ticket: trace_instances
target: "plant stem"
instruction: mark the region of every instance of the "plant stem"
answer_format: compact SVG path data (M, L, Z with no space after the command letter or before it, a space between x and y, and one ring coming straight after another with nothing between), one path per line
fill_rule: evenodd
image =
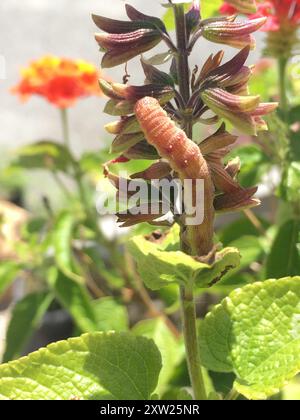
M65 195L68 200L72 199L72 196L70 192L67 187L61 179L58 174L54 169L52 172L53 179L54 179L56 183L59 187L64 195Z
M198 342L196 322L196 312L194 295L193 290L193 284L180 287L180 295L182 311L183 329L186 353L187 361L191 383L193 390L195 400L207 400L207 395L203 378L201 364ZM177 46L177 70L179 89L181 95L184 100L185 104L188 104L190 97L190 88L189 57L186 25L184 5L174 5L174 13L176 26ZM191 119L187 113L183 122L184 129L188 137L192 139L193 124ZM182 243L182 250L186 251L185 247Z
M97 216L96 211L91 211L89 199L86 193L85 186L83 180L83 175L80 166L76 160L73 156L70 139L69 123L68 116L68 109L64 108L60 110L60 112L62 125L63 139L64 144L70 155L72 160L72 164L74 173L74 177L77 187L79 195L86 217L91 223L95 234L97 239L102 243L104 239L97 222Z
M264 227L261 222L255 214L251 209L245 209L243 212L248 219L256 229L262 236L267 236L267 232L265 231Z
M183 321L183 330L186 349L188 368L195 399L198 400L207 400L207 395L201 367L201 362L198 347L198 341L196 325L196 319L195 302L193 292L193 284L190 288L186 286L182 286L180 290Z
M189 71L188 55L187 46L187 36L186 23L184 9L183 5L174 5L176 27L177 45L177 68L179 88L181 94L186 104L188 103L190 96Z
M69 129L68 116L68 111L66 108L62 108L61 107L60 112L62 127L62 131L64 144L66 148L70 151L71 150L70 137Z
M232 389L224 399L225 400L229 401L236 400L237 400L240 394L234 389Z
M280 107L283 113L284 121L287 122L288 118L288 108L289 108L287 96L287 77L286 72L288 60L285 58L279 58L278 61L279 80L280 98Z

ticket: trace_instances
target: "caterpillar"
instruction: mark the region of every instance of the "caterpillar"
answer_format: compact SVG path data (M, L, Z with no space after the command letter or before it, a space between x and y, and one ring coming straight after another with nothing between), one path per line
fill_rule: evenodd
M208 254L213 248L214 214L214 209L213 205L214 197L214 186L207 163L202 154L198 145L188 138L184 131L178 127L163 109L155 98L149 97L145 97L137 102L135 106L135 114L148 143L155 147L160 156L168 161L173 170L177 172L182 182L185 179L195 180L200 179L204 179L204 220L201 225L193 226L186 226L183 239L186 245L190 248L189 252L193 255L203 256Z

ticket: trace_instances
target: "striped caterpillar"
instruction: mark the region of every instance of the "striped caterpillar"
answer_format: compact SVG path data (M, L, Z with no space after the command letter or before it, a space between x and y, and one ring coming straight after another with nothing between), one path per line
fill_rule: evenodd
M162 108L157 100L151 97L145 97L137 102L135 109L135 113L138 120L148 142L155 147L161 157L167 159L172 169L178 173L181 180L188 179L194 180L199 179L204 179L204 220L201 225L193 226L186 226L186 230L182 239L189 247L192 255L205 256L212 250L213 244L213 239L214 209L213 205L214 197L214 188L209 169L207 163L202 154L198 146L191 140L187 136L184 131L177 127L176 125Z

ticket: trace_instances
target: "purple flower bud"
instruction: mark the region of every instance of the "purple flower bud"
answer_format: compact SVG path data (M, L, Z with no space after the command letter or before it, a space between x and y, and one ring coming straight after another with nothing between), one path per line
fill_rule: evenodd
M197 28L200 22L200 7L199 0L193 0L193 2L190 9L186 15L186 23L188 34L189 35Z

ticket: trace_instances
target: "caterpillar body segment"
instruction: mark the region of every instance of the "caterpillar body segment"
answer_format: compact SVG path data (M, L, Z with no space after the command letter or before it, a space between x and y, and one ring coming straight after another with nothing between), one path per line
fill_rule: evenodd
M178 128L175 123L162 108L157 100L151 97L145 97L137 102L135 109L135 114L148 143L155 147L161 157L166 159L169 163L173 170L177 172L182 182L186 179L194 181L200 179L204 181L204 207L202 203L204 214L204 219L202 223L198 225L187 225L184 234L183 240L189 248L189 252L193 255L203 256L208 254L211 250L213 246L212 240L213 236L214 212L213 202L214 200L214 187L209 168L197 144L190 140L182 129ZM192 186L193 206L200 204L195 202L196 198L195 182L192 182Z

